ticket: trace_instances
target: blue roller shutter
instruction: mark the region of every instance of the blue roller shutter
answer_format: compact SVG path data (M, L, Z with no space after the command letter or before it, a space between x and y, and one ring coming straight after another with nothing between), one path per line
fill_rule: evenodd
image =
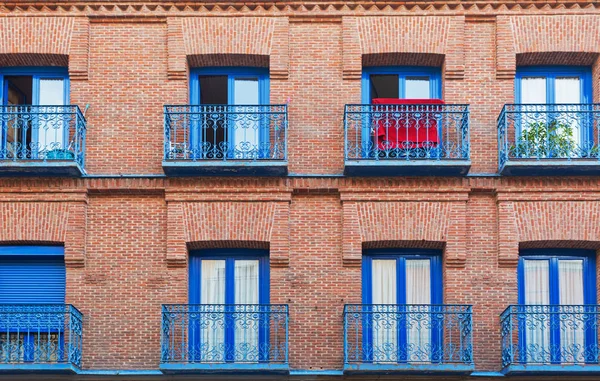
M66 274L64 260L64 249L60 247L0 247L0 304L65 304L65 292Z

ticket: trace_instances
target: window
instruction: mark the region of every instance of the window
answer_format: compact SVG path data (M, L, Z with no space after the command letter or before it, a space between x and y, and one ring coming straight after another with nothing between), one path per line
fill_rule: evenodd
M268 118L261 106L269 103L269 77L268 69L252 68L207 68L192 70L191 75L190 96L191 104L200 106L194 112L201 113L196 127L191 129L191 150L196 158L209 159L258 159L268 157L269 147L269 133Z
M66 273L64 262L64 247L0 246L0 304L14 313L2 314L0 321L0 362L20 363L25 362L51 362L64 361L67 357L64 352L65 328L64 315L46 314L40 310L32 311L29 306L39 304L64 304ZM29 316L28 312L35 312Z
M441 98L441 73L439 68L421 67L368 67L363 69L362 84L363 92L362 97L365 104L372 103L373 99L381 98L412 99L437 99Z
M533 306L519 320L521 334L519 338L522 354L524 354L528 363L586 362L589 358L586 352L596 344L596 319L594 314L585 314L582 306L595 304L596 296L595 252L587 250L559 250L539 249L539 250L522 250L518 269L519 291L519 304ZM567 310L558 310L559 306L580 306L571 307ZM593 325L587 320L587 315L593 316Z
M269 304L269 274L268 253L260 250L242 250L224 249L222 250L208 250L192 253L190 261L190 304L203 305L198 307L201 314L200 320L191 323L191 357L197 361L210 362L256 362L270 358L268 351L262 352L268 345L269 331L268 314L260 312L260 305Z
M533 145L537 154L541 149L537 147L550 144L558 146L550 148L546 155L555 156L568 156L577 155L579 150L584 149L593 144L592 122L588 120L589 115L580 105L590 103L592 98L591 71L590 67L546 66L539 67L521 67L517 69L515 88L515 98L517 104L522 104L524 113L521 121L519 134L524 140ZM553 134L558 138L542 138ZM564 148L569 145L573 147Z
M441 354L440 346L443 339L443 329L432 329L432 327L440 327L444 324L436 324L431 320L439 318L433 316L427 306L442 303L442 278L439 252L434 250L373 250L365 253L363 260L363 304L372 305L372 321L368 322L365 331L367 347L373 349L366 352L367 360L378 363L393 362L426 362L439 360ZM397 305L392 307L385 305Z
M0 68L0 104L5 107L5 116L3 121L0 145L0 159L11 159L15 157L23 159L42 159L48 156L50 151L68 149L69 127L65 121L55 117L58 113L57 106L63 106L68 104L69 94L69 85L67 68Z

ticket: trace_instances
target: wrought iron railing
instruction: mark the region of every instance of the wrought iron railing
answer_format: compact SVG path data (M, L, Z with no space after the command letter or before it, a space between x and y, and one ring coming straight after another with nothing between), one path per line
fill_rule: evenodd
M190 105L176 106L166 105L164 109L164 132L165 136L164 160L203 161L212 160L229 161L233 160L266 161L272 160L281 161L287 160L287 105Z
M206 363L210 364L227 363L254 364L288 364L288 305L269 305L247 304L229 305L217 304L205 305L163 305L162 312L161 362L166 363Z
M344 118L345 134L345 160L469 160L469 105L433 104L363 104L361 105L346 105Z
M511 365L548 364L573 365L591 363L600 364L600 349L598 345L600 310L598 305L510 305L501 315L502 359L503 368Z
M378 305L346 305L344 311L344 364L448 364L469 365L473 364L472 351L472 307L467 305Z
M82 314L73 305L53 304L30 304L16 305L0 304L0 364L58 364L62 363L71 364L79 367L81 363L82 351Z
M501 169L508 161L528 159L542 160L547 159L591 159L600 160L600 153L599 142L600 104L507 104L503 109L498 119L498 131L499 165Z
M78 106L71 105L59 106L13 105L0 106L0 161L24 161L28 160L49 161L59 160L77 162L82 168L84 165L85 155L86 121Z

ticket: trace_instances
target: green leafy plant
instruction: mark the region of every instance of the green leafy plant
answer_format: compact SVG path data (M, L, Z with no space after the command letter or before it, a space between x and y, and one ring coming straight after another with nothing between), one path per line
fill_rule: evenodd
M516 144L510 147L510 152L512 157L521 158L566 158L572 156L576 149L575 143L573 139L573 129L569 124L556 120L548 122L540 121L529 123L528 128L523 128Z

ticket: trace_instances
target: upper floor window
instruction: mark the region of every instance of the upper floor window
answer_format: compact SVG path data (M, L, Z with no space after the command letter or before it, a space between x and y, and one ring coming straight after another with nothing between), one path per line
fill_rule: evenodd
M66 112L60 106L68 105L69 93L69 85L67 68L41 68L37 67L25 68L12 67L10 68L0 68L0 103L4 109L4 114L0 147L0 158L36 159L41 158L54 158L68 148L69 134L68 118L64 116ZM62 157L66 159L72 157Z
M374 99L437 99L441 98L441 73L439 68L425 67L368 67L363 69L362 85L363 89L362 97L365 104L372 103Z
M515 91L516 103L523 104L579 104L591 102L591 69L588 67L559 67L541 66L539 67L519 67L517 70Z
M260 106L269 104L269 84L268 69L256 68L205 68L191 70L190 94L191 104L199 106L197 111L201 114L198 127L191 130L192 150L198 153L199 158L210 159L263 159L269 157L270 147L269 138L268 113Z

